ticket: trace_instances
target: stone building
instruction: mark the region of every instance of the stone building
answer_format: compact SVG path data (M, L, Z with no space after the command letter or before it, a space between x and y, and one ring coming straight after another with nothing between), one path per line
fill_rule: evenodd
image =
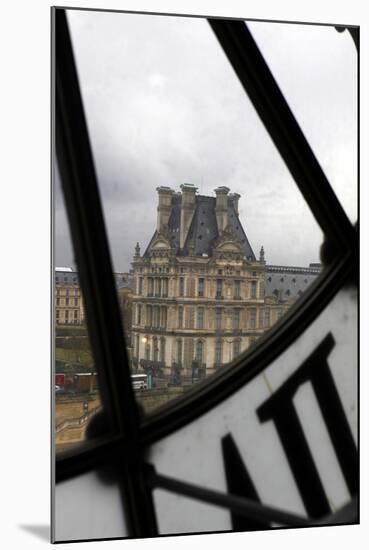
M55 284L54 288L55 296L55 321L57 325L66 325L70 324L79 325L84 324L85 318L83 299L79 283L78 272L74 271L69 267L55 267ZM114 275L119 303L122 314L124 324L128 337L130 336L132 301L132 295L133 277L131 273L114 273Z
M55 268L55 321L57 325L77 324L78 325L83 324L84 320L84 309L82 297L78 279L78 274L70 268Z
M240 196L223 187L215 188L215 197L198 195L196 186L184 183L178 193L167 187L158 187L157 227L147 248L141 256L138 243L132 265L134 270L135 282L133 301L132 338L133 357L136 363L142 365L159 364L163 373L167 375L176 370L184 376L192 376L194 367L199 369L199 376L212 373L223 364L229 363L250 346L265 330L270 324L270 320L265 313L264 291L266 266L262 249L257 260L238 216L238 203Z

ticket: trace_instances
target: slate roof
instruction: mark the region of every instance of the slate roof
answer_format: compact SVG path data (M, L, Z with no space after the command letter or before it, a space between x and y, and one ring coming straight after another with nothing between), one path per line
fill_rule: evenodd
M79 284L78 272L72 271L69 267L66 271L61 268L55 268L55 273L54 275L56 284L61 285ZM133 288L134 282L133 276L129 273L114 273L114 276L117 288Z
M71 268L67 268L67 270L63 270L62 268L55 268L55 282L58 284L78 284L79 282L78 277L78 273L71 270Z
M275 296L281 301L286 301L292 298L298 298L310 285L317 277L320 274L321 268L318 264L311 264L311 266L306 268L300 267L274 266L271 265L266 267L265 280L265 296Z
M196 195L196 204L195 211L183 249L180 249L180 223L181 193L173 195L172 202L172 208L168 223L169 238L175 247L177 256L188 256L192 247L194 256L201 256L205 255L212 256L215 244L219 237L215 211L216 201L215 197L211 197L200 195ZM228 202L228 225L234 237L241 245L244 256L252 261L256 260L255 256L235 209L231 201ZM151 245L157 235L156 230L144 254L144 258L148 256Z

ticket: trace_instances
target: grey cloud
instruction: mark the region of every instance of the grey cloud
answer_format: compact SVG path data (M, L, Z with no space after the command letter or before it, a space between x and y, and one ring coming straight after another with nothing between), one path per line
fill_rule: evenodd
M224 185L241 194L240 206L241 218L255 253L264 244L268 262L302 265L318 260L321 232L238 81L205 20L75 11L70 14L71 30L112 253L116 270L128 270L136 240L145 248L155 228L157 199L155 188L160 185L168 185L176 189L185 181L194 183L202 194L212 194L215 187ZM355 78L353 46L348 37L334 33L332 29L301 26L251 23L250 27L255 37L334 187L354 218L356 143L355 116ZM67 259L71 248L64 244L66 220L58 212L56 232L56 258ZM56 194L56 209L61 210L60 196Z

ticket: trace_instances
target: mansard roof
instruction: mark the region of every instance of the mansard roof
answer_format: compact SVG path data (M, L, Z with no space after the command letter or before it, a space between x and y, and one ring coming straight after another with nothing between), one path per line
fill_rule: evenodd
M310 264L310 267L303 267L283 266L269 265L266 267L265 278L265 296L273 296L277 297L279 301L287 301L290 299L298 298L305 291L321 272L321 264Z
M79 279L78 272L74 271L70 268L55 268L54 279L57 286L70 285L79 285ZM119 289L124 288L133 288L134 281L132 273L122 272L116 272L118 273L113 273L117 288Z
M173 195L172 199L171 212L168 223L168 234L169 240L175 249L177 256L186 256L190 255L201 256L205 255L212 256L220 236L219 234L215 210L216 202L216 198L202 195L196 195L196 201L195 210L185 243L182 249L180 247L180 227L181 205L181 193ZM241 246L241 250L243 254L248 260L255 261L255 256L241 223L238 215L233 205L232 201L228 201L228 223L227 230L232 236ZM152 244L158 235L156 230L144 254L144 258L148 256Z

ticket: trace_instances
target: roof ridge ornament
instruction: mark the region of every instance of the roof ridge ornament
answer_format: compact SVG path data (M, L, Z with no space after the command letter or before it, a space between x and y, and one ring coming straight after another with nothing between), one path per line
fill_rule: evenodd
M264 248L265 247L261 246L259 257L259 262L265 264L265 255Z

